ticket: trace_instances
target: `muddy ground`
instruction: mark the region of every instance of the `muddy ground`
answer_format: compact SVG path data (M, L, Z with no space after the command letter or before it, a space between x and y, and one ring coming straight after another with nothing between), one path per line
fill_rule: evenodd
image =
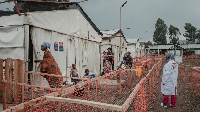
M191 85L189 84L185 84L181 78L179 76L178 81L177 90L178 94L177 99L177 104L176 109L174 109L171 107L166 107L168 108L161 107L162 99L163 101L163 96L161 92L161 88L160 84L162 77L163 72L161 69L160 73L160 77L159 82L157 86L158 86L157 93L156 91L155 98L156 98L153 107L149 110L152 112L200 112L200 96L197 96L192 93L191 89ZM199 65L197 64L196 64L188 62L183 62L183 64L192 65ZM167 63L163 60L163 62L162 67ZM171 101L169 99L169 105Z

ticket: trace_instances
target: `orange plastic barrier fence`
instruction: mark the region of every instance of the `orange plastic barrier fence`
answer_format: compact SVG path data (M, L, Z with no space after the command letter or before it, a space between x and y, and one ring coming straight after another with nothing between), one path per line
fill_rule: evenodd
M183 61L187 62L196 63L200 63L200 55L191 55L189 56L183 56Z
M57 75L41 73L32 71L25 71L25 62L22 60L18 60L6 59L4 63L2 59L0 59L0 80L3 80L0 84L0 92L2 92L3 102L3 107L5 112L111 112L140 111L148 111L150 108L155 97L153 97L156 91L156 85L158 81L158 77L162 60L161 58L156 58L150 63L154 63L149 71L144 71L141 77L136 77L136 72L142 70L132 69L128 69L124 68L110 73L103 76L90 79L80 78L72 78L74 79L78 79L81 81L76 85L72 85L71 80L72 77L66 76ZM48 81L45 77L57 77L62 78L65 82L63 86L59 88L57 87L50 89ZM5 64L5 78L3 78L3 64ZM30 81L26 82L25 77L30 77Z
M197 67L190 65L179 64L179 75L181 78L185 83L190 85L191 87L191 92L192 90L194 94L200 96L200 66L195 66Z

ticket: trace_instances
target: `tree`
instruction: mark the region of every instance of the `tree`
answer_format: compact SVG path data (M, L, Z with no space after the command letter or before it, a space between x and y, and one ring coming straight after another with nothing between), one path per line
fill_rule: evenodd
M191 49L187 49L183 51L183 55L195 55L195 51Z
M148 48L149 45L153 45L153 43L149 41L145 43L145 48Z
M153 45L153 43L149 41L145 43L147 44L145 45Z
M155 30L156 28L155 32L154 30L153 41L160 45L167 44L166 36L167 30L167 26L162 19L158 18L157 23L155 25Z
M199 29L196 34L196 38L198 39L197 43L200 44L200 29Z
M196 36L197 28L193 26L191 25L193 24L187 23L186 23L184 27L185 29L186 30L184 35L182 36L186 37L187 43L191 43L191 44L195 43Z
M168 34L170 35L169 40L170 38L170 43L174 45L177 44L178 44L179 36L180 34L181 36L181 34L178 28L173 26L174 25L170 25L169 29L169 33Z

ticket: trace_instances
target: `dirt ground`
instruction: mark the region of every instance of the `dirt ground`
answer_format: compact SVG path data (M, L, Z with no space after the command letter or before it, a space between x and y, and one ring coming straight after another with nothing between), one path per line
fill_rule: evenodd
M188 84L185 84L181 78L179 76L178 81L177 90L178 94L177 99L177 104L176 109L174 109L171 107L166 107L168 108L161 107L162 99L163 101L163 96L161 92L161 87L160 85L162 78L163 71L161 69L160 73L160 77L158 85L157 84L158 88L155 97L156 99L154 103L154 106L149 110L152 112L200 112L200 96L197 96L193 94L190 88L192 87ZM165 64L166 64L165 60L163 60L162 69ZM191 63L185 63L189 65L190 64L191 66ZM169 105L171 101L169 99ZM184 62L183 64L185 64Z

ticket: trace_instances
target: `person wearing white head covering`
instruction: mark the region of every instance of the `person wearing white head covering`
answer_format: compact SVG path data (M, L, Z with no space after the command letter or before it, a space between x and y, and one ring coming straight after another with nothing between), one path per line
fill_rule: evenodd
M171 96L171 103L170 105L174 108L176 108L177 91L177 86L178 70L178 65L174 60L174 55L171 53L167 53L166 56L166 60L167 62L163 68L163 72L161 86L161 91L163 94L164 100L163 98L163 103L161 103L161 106L167 107L168 106L169 96Z

